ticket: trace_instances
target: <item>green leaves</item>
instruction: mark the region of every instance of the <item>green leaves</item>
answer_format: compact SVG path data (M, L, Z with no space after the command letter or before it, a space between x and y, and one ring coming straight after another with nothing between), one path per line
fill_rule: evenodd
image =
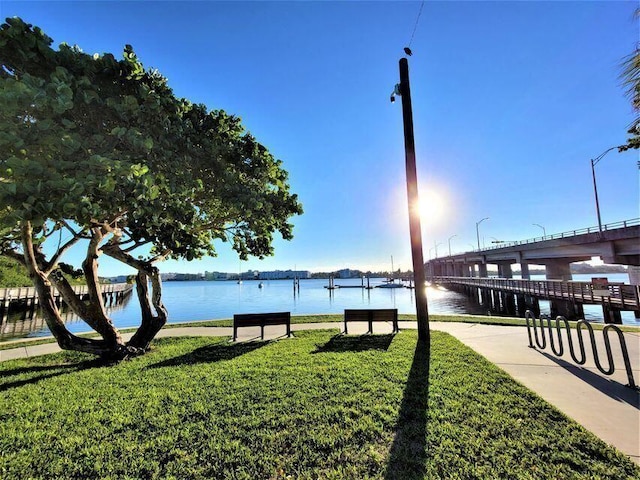
M62 44L57 51L51 48L51 40L37 28L13 18L0 27L0 59L5 75L0 75L0 150L0 212L9 212L0 217L0 226L12 230L19 220L36 218L43 222L71 222L81 228L117 224L123 233L122 241L151 243L158 252L170 251L173 257L191 259L214 253L212 240L231 236L240 255L264 256L272 253L271 244L274 232L279 231L285 239L292 238L288 218L302 212L296 196L291 194L281 162L273 157L254 137L246 133L238 117L175 96L159 72L146 70L129 44L119 61L113 54L87 55L79 48Z

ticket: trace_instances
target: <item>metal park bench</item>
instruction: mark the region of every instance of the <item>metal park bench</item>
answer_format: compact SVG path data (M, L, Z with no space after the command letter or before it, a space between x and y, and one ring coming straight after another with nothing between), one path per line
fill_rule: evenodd
M368 322L369 328L367 334L373 334L373 322L392 322L393 328L393 333L399 332L398 319L398 313L397 309L345 309L344 314L344 333L347 334L348 332L347 326L348 322Z
M239 327L261 326L261 339L264 339L264 327L268 325L286 325L286 335L291 338L291 316L290 312L278 312L274 313L244 314L234 314L233 321L233 341L237 341L237 331Z

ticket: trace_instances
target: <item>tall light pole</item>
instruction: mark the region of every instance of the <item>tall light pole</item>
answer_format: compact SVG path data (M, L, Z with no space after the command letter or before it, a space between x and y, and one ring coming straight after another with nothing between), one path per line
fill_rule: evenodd
M408 199L410 236L415 286L416 308L418 332L418 338L429 345L430 339L428 310L425 283L425 270L423 257L422 238L419 211L419 203L413 122L408 63L407 58L400 58L399 63L400 84L397 84L391 97L391 101L395 101L394 94L400 95L402 99L403 122L404 128L405 158L407 190Z
M438 246L442 245L442 243L436 243L436 241L434 241L435 257L437 260L438 256L438 249L437 251Z
M535 226L536 226L540 227L543 231L543 238L546 237L546 231L545 227L539 224L535 223L532 224Z
M595 200L597 216L598 224L598 228L600 235L602 232L602 226L600 210L598 196L596 180L595 171L595 165L608 153L613 150L617 148L621 148L621 146L610 147L594 159L590 159L591 165L592 175L594 191Z
M478 250L480 250L479 230L479 226L484 220L488 220L489 218L490 217L486 217L476 222L477 244Z
M451 256L451 239L452 239L457 236L457 234L455 235L451 235L453 236L449 237L448 242L449 252L449 256Z

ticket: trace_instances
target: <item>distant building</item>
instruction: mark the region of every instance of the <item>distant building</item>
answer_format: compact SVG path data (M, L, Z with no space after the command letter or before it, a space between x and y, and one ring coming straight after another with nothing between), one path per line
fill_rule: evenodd
M342 279L346 279L351 278L351 270L349 269L342 269L337 272L337 277Z
M253 271L249 270L249 271L241 273L240 278L244 280L254 280L259 278L259 276L260 272L256 271Z
M269 280L292 279L297 278L306 279L311 278L311 273L308 271L295 271L289 270L283 271L277 270L275 271L271 271L259 272L258 278L262 280Z
M231 279L232 275L228 273L222 272L212 271L214 272L205 271L205 278L208 280L220 281L221 280L227 280ZM233 277L237 278L237 275L234 275Z
M340 278L344 279L353 278L358 278L362 276L362 272L359 270L346 269L342 269L337 272L337 277Z

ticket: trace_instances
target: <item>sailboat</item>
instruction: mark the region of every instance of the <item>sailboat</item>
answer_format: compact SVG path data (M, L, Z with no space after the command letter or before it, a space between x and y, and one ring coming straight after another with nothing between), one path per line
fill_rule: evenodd
M386 280L384 284L376 286L378 287L376 288L404 288L404 285L401 283L397 283L395 282L395 278L393 278L394 270L393 260L393 256L391 256L391 267L392 265L391 273L391 277Z

